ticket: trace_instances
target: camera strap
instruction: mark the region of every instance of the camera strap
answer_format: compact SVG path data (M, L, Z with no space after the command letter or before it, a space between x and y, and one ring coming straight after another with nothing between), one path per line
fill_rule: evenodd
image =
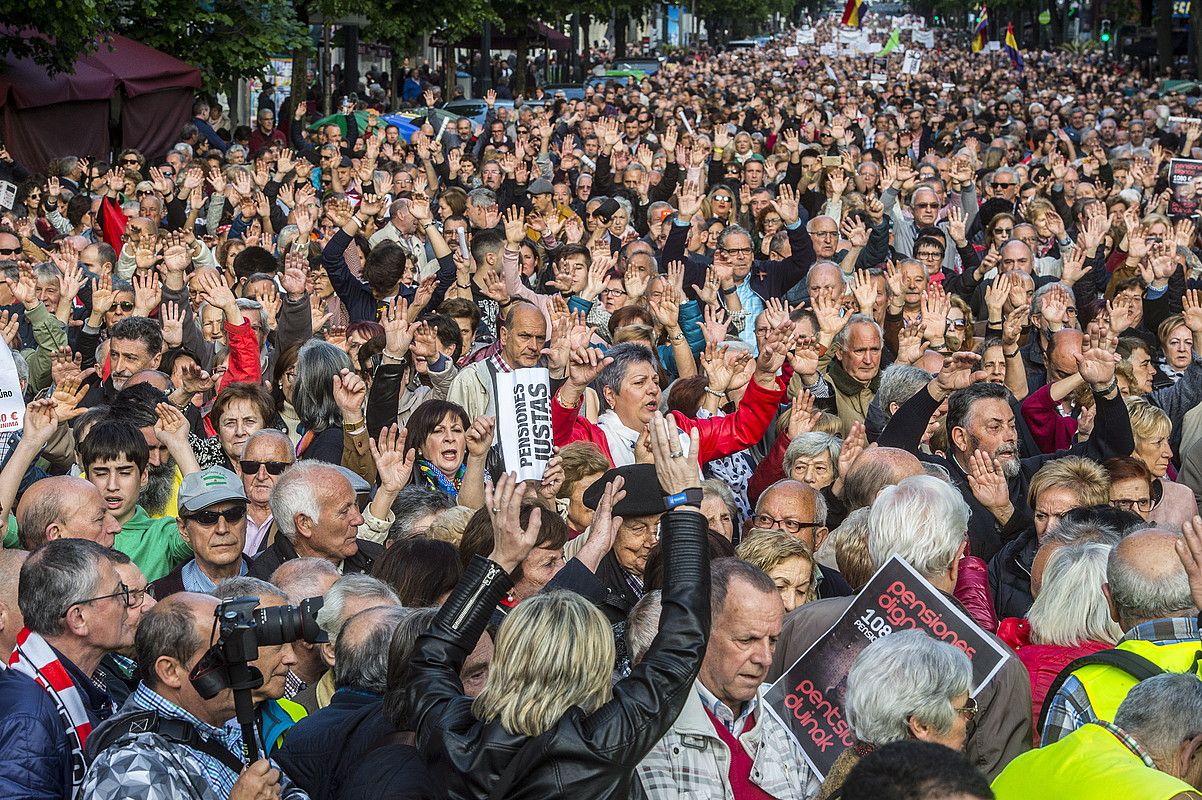
M134 736L147 733L154 733L168 740L209 756L217 760L236 775L241 774L245 766L241 759L231 752L220 742L204 736L193 723L178 718L164 717L154 710L141 710L128 714L123 714L92 733L87 742L87 753L89 762L95 759L101 752L127 736Z

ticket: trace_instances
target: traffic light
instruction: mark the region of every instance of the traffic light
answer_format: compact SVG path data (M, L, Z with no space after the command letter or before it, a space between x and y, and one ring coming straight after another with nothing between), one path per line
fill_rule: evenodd
M1110 19L1104 19L1101 21L1100 36L1100 40L1104 45L1110 42L1112 38L1111 25L1112 24Z

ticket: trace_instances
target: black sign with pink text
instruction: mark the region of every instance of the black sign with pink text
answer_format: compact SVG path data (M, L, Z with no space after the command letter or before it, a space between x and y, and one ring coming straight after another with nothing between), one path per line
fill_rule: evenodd
M897 631L916 629L962 649L972 662L974 695L999 671L1007 656L1005 650L975 624L965 613L896 554L875 574L836 623L788 669L766 694L767 705L784 721L798 741L812 768L825 778L840 752L854 744L854 734L846 720L844 708L848 672L857 655L872 641Z

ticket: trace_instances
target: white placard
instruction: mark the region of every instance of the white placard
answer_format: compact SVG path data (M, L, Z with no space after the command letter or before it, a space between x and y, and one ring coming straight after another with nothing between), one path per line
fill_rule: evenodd
M787 46L784 52L786 57L794 58L799 56L799 48L796 46Z
M14 206L18 187L14 184L6 181L0 181L0 209L11 210Z
M0 392L0 432L13 432L22 429L25 407L16 367L11 351L6 343L0 341Z
M551 422L549 376L547 368L528 368L496 374L497 436L501 444L506 471L516 472L520 481L542 478L548 462L552 456L553 438Z
M934 46L934 32L929 30L922 31L914 30L911 36L913 43L929 48Z
M798 33L798 44L806 44L813 45L816 41L816 32L812 29L804 29Z
M921 54L916 51L911 50L906 53L903 62L902 73L910 75L918 75L920 71L921 67L922 58Z
M819 46L820 55L826 57L837 57L837 45L834 43L825 43Z
M1001 51L1001 45L1000 41L993 40L995 41L988 41L985 46L984 50L987 52L992 51Z

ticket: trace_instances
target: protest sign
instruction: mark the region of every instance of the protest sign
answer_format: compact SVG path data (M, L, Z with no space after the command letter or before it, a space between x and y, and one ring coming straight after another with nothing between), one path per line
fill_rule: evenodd
M548 372L547 368L528 368L497 374L497 437L501 444L506 470L517 472L518 480L541 479L552 454L552 436Z
M1184 159L1175 159L1170 160L1169 177L1169 186L1171 193L1168 208L1169 216L1189 216L1197 213L1199 206L1198 190L1202 182L1202 160Z
M797 40L797 44L806 44L811 45L815 44L816 38L816 32L812 29L803 29L798 33Z
M911 50L906 52L903 60L902 73L910 75L918 75L921 68L922 57L919 52Z
M929 30L923 31L914 30L911 35L911 39L914 44L921 45L925 47L930 48L934 46L934 32Z
M854 599L845 614L774 683L765 696L768 707L779 716L797 740L811 767L824 778L841 752L854 744L854 734L843 713L848 671L858 654L871 642L896 631L917 629L963 650L972 661L974 696L996 675L1007 657L1005 650L975 624L966 614L896 554L875 575Z
M791 58L799 56L799 48L796 46L787 46L784 52L786 57L790 57Z
M22 427L25 408L20 383L12 353L6 343L0 341L0 433L19 431Z
M6 210L10 210L14 207L18 188L15 184L5 181L0 181L0 209Z
M819 51L820 55L826 57L835 57L837 54L837 45L833 43L825 43L819 46Z

